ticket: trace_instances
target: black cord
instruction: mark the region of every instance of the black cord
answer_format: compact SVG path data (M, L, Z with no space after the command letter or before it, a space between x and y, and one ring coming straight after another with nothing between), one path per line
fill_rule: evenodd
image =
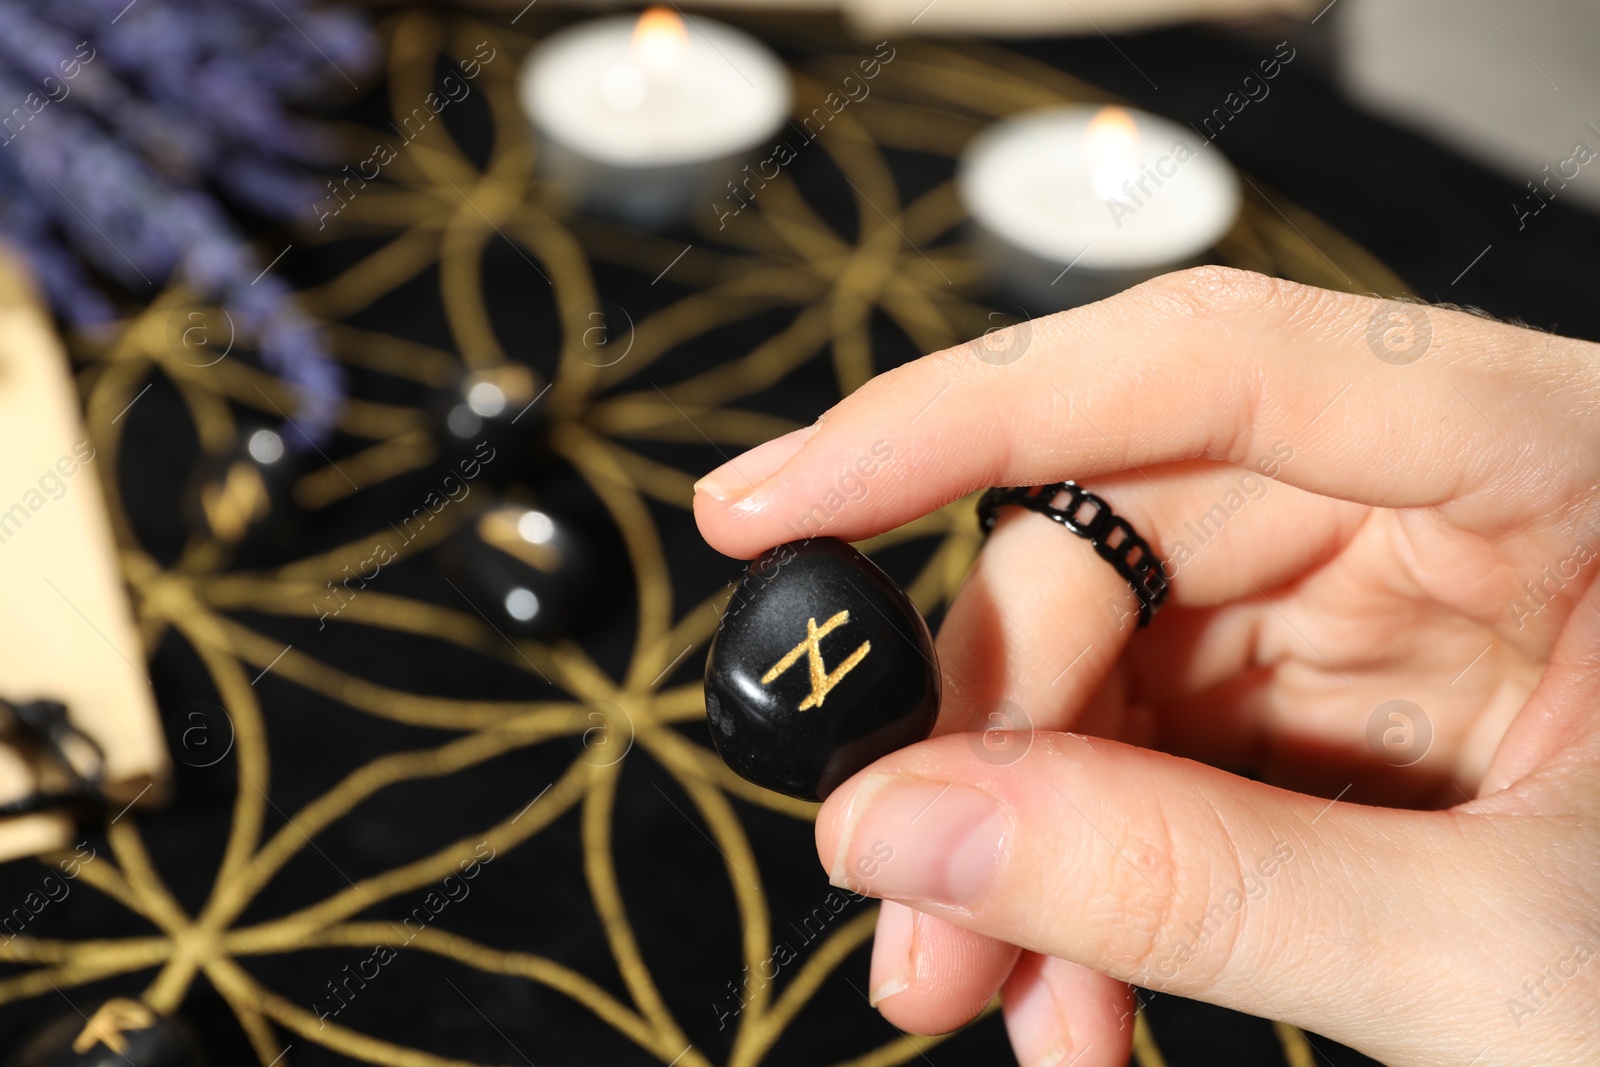
M101 788L104 772L104 754L96 742L72 726L66 705L54 700L36 700L17 705L0 697L0 710L7 712L15 725L15 730L37 746L59 767L69 780L69 787L65 791L40 792L0 804L0 817L18 816L73 807L99 809L105 806L106 800ZM69 754L69 747L92 754L92 765L87 772L80 770Z

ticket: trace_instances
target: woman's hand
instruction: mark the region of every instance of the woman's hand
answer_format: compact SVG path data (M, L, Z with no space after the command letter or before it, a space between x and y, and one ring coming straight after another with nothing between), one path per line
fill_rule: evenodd
M1076 479L1105 499L1167 559L1173 594L1151 627L1136 633L1137 603L1124 581L1080 539L1034 513L1007 508L945 621L937 641L947 687L937 737L883 758L829 796L817 819L818 853L835 882L885 899L872 959L872 999L895 1024L934 1033L967 1023L999 989L1013 1043L1022 1064L1122 1065L1132 1035L1130 983L1295 1023L1395 1065L1571 1064L1600 1047L1600 592L1590 591L1600 547L1600 347L1447 310L1337 294L1237 271L1208 267L1160 278L1111 299L931 355L874 379L809 428L757 448L708 476L695 499L697 522L714 548L741 558L809 533L860 541L985 487Z

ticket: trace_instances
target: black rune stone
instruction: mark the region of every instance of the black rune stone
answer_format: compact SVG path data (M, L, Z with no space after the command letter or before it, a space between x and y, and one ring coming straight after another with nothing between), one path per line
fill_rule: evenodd
M525 468L529 454L538 451L537 442L543 428L543 407L533 407L545 387L533 370L516 362L464 374L452 386L436 395L431 406L435 422L435 435L441 457L451 466L480 460L493 483L502 484Z
M278 429L255 425L242 426L230 453L202 457L186 488L184 506L189 524L210 534L217 541L228 547L293 552L301 536L301 518L292 491L304 465L289 449Z
M159 1015L140 1001L114 997L93 1008L88 1015L69 1012L43 1028L12 1052L6 1067L198 1067L202 1059L188 1027L174 1018Z
M571 634L593 610L593 559L587 546L566 522L537 509L505 504L493 506L450 536L437 550L441 568L471 605L501 631L548 642Z
M819 538L777 546L752 562L730 601L707 657L704 698L713 742L724 761L739 775L761 786L807 800L819 800L860 769L887 753L927 738L937 720L941 682L932 639L924 619L902 591L870 559L838 539Z

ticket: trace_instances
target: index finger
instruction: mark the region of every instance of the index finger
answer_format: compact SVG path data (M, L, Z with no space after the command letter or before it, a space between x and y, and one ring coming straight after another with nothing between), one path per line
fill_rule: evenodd
M985 486L1048 483L1197 458L1249 465L1289 484L1330 497L1391 508L1440 505L1507 478L1532 494L1557 488L1513 471L1524 447L1508 448L1499 426L1544 428L1571 421L1572 399L1529 384L1562 378L1560 346L1581 345L1452 310L1337 293L1237 270L1206 266L1158 278L1104 301L1012 327L1007 349L992 336L921 358L877 377L834 407L819 423L735 459L696 484L695 513L704 538L723 553L745 559L779 543L823 534L858 541L902 524ZM1296 463L1275 469L1273 450L1288 442ZM1497 420L1509 399L1523 409Z

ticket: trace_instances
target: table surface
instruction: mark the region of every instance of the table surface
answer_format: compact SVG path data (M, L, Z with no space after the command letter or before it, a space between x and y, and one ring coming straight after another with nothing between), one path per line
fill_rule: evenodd
M512 92L514 67L547 22L428 10L387 16L388 78L340 119L360 155L426 95L440 55L464 57L486 39L496 50L470 97L441 114L322 234L262 234L329 331L354 391L338 433L295 486L308 526L297 555L229 554L182 522L181 495L202 446L231 442L240 416L293 403L285 388L243 356L198 369L165 348L165 323L188 297L167 291L110 346L77 345L89 431L117 480L109 489L123 563L178 765L174 803L84 831L97 853L69 896L0 948L0 1047L72 1004L137 993L190 1018L218 1063L953 1064L1011 1062L995 1013L948 1039L904 1038L867 1006L863 993L875 906L855 903L833 915L811 842L812 806L767 793L732 777L708 746L700 685L704 653L737 566L699 540L688 511L693 480L725 456L804 423L875 373L981 332L995 321L950 185L953 158L968 137L1000 114L1053 101L1124 98L1184 122L1205 116L1273 45L1190 30L1021 45L898 42L867 100L849 107L727 228L647 235L562 214L529 179L532 156ZM1248 176L1245 213L1216 260L1335 288L1458 302L1580 336L1600 337L1600 310L1570 276L1595 251L1596 221L1555 205L1519 233L1509 206L1517 190L1418 138L1359 115L1316 75L1314 41L1217 141ZM607 561L601 618L568 641L544 644L501 636L440 575L429 550L489 495L449 507L325 628L315 617L326 587L441 483L426 406L461 370L526 362L554 383L541 403L555 464L518 471L518 489L586 530ZM1150 994L1136 1034L1140 1065L1367 1063L1316 1035L1170 997ZM969 498L865 545L936 623L980 544ZM753 23L793 62L802 112L873 47L830 37L821 23ZM798 957L735 1014L729 990L782 943ZM198 758L183 733L193 711L233 743L222 759ZM22 899L44 873L31 861L0 867L0 900ZM324 1022L329 985L376 968ZM618 726L605 745L582 743L597 708ZM446 877L476 857L474 877L442 897ZM151 381L151 394L118 423L111 419Z

